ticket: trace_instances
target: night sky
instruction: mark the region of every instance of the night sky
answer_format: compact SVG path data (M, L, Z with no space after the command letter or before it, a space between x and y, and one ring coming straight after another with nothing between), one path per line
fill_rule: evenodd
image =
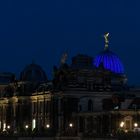
M125 71L128 78L128 82L131 84L140 85L140 24L140 0L1 0L0 3L0 72L14 72L18 77L20 73L26 65L31 63L33 59L39 65L45 70L48 77L51 78L53 65L59 65L61 57L64 52L68 52L68 63L71 63L71 57L79 53L83 54L87 54L94 57L97 54L104 49L104 42L103 35L106 31L110 33L110 50L118 54L122 61L124 65Z

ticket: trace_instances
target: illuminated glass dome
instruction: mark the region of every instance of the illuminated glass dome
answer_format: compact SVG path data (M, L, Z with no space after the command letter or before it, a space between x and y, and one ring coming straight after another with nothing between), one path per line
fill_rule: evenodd
M101 65L103 65L105 69L110 70L112 72L119 74L124 74L124 68L122 63L118 56L114 53L108 49L105 50L95 57L94 62L94 64L97 68Z

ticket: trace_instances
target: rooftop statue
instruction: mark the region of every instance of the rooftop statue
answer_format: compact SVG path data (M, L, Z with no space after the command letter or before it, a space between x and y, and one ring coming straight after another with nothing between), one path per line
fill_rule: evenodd
M105 49L109 48L108 47L109 39L108 41L109 33L107 33L104 35L105 43Z

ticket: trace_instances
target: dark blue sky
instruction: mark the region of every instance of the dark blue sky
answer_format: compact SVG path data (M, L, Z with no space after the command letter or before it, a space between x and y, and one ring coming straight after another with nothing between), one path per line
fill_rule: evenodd
M7 71L15 72L18 76L22 69L34 59L36 63L41 65L46 72L49 78L50 77L53 65L58 65L63 52L68 51L68 61L70 64L71 57L79 53L87 54L93 56L93 57L103 50L104 46L104 41L102 35L106 32L110 32L110 49L114 52L119 55L124 65L128 80L130 84L135 84L140 85L140 24L140 0L1 0L0 3L0 72Z

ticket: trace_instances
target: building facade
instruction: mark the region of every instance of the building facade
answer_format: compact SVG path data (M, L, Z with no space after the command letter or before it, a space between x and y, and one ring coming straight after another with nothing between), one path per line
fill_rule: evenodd
M1 92L0 101L0 126L1 134L19 134L36 135L67 136L109 136L116 135L121 130L126 132L129 131L134 131L139 128L140 122L140 90L127 85L127 80L122 63L118 56L107 48L94 58L80 54L72 58L72 64L62 63L58 68L54 65L54 76L52 81L48 81L47 77L43 69L38 65L33 63L25 67L25 69L21 72L20 79L17 81L13 74L9 73L4 73L0 75L0 94Z

